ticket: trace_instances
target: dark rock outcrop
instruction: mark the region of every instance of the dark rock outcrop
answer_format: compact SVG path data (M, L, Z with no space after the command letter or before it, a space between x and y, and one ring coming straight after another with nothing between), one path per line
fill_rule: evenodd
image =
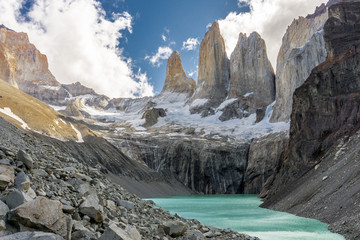
M335 228L341 225L340 219L360 219L357 204L359 197L358 149L358 136L360 125L360 74L359 70L360 56L360 2L344 2L329 7L329 18L324 27L327 50L330 54L326 61L314 69L305 83L295 91L291 121L289 147L278 163L269 195L265 202L264 206L270 207L316 218L331 224ZM354 240L354 234L351 229L352 223L348 227L344 225L337 230Z
M248 163L244 179L245 186L244 191L245 194L259 194L267 180L271 177L274 172L277 162L285 149L288 142L288 132L280 132L276 133L270 134L260 138L254 139L251 143L249 152Z
M158 118L160 117L164 117L166 116L166 112L164 109L160 108L152 108L145 111L142 117L142 119L145 119L145 123L143 125L144 127L148 127L152 126L158 122Z
M184 185L195 191L207 194L220 194L243 193L243 189L244 183L243 179L246 171L249 143L230 143L228 141L191 138L186 140L181 138L157 137L151 137L121 136L121 139L116 140L119 147L127 149L127 154L157 171L164 171L176 176Z

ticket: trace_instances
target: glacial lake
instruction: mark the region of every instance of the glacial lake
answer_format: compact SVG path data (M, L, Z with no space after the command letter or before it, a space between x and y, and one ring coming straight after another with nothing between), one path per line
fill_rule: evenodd
M157 206L188 219L196 219L207 225L223 228L230 228L235 231L258 237L263 240L345 240L342 236L332 233L327 229L327 225L317 220L299 217L291 214L260 208L261 201L254 195L208 195L204 196L191 196L163 198L159 198L149 199L155 202Z

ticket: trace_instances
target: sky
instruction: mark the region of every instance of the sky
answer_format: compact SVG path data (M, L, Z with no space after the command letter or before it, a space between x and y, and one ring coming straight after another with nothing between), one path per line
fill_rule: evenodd
M165 79L167 59L174 50L180 53L185 71L188 76L197 80L197 74L199 46L210 24L215 21L219 21L221 33L225 41L227 53L229 57L236 44L240 31L249 35L252 31L256 31L265 39L269 57L275 69L277 54L281 44L282 37L294 18L312 13L325 0L299 0L295 1L281 0L95 0L0 0L0 23L16 31L28 33L30 41L43 53L47 55L50 69L60 83L72 83L78 81L100 93L112 97L138 97L155 95L161 92Z

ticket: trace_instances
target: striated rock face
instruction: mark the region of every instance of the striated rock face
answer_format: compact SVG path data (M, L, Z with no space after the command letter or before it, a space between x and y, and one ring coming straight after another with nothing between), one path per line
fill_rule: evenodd
M174 51L168 60L166 72L166 76L165 83L163 88L162 93L167 92L185 93L189 96L190 96L194 93L196 86L196 85L195 81L191 78L187 78L182 65L180 54L176 51Z
M267 180L271 177L274 172L277 163L281 155L285 149L288 142L288 132L281 132L277 133L274 133L260 138L254 139L251 143L249 152L248 163L244 179L245 186L244 191L245 194L259 194Z
M132 156L132 158L144 163L151 168L157 171L164 171L176 176L183 184L193 190L207 194L228 194L243 193L243 180L246 169L249 144L244 142L233 144L226 141L216 140L215 139L209 140L195 138L184 140L183 138L155 137L150 137L122 136L122 141L118 140L119 147L127 149L127 155Z
M0 75L2 79L23 91L39 99L50 103L69 96L67 92L59 84L49 70L46 56L40 53L33 44L30 43L26 33L18 33L7 28L2 25L0 29Z
M293 101L294 101L291 119L289 146L277 167L269 198L265 201L265 206L271 206L277 209L286 210L303 215L317 213L313 216L328 223L334 224L342 218L347 219L359 211L355 203L359 200L358 189L359 184L358 171L358 147L350 148L356 145L359 137L360 121L360 74L359 70L360 56L360 2L344 2L329 7L329 18L324 27L324 37L330 54L326 61L315 68L305 83L295 91ZM345 230L346 234L351 234L351 231ZM292 193L292 189L296 189L296 193ZM356 239L352 236L348 239Z
M273 122L284 121L289 122L292 105L292 96L296 88L303 84L310 74L311 70L316 66L325 60L327 55L323 38L322 27L328 17L327 11L321 14L319 13L312 16L304 17L294 20L287 30L282 40L282 45L279 52L277 60L276 79L276 102L271 120Z
M215 21L209 29L201 43L200 47L199 60L199 64L198 85L195 93L191 101L198 99L211 99L207 103L208 107L213 107L219 104L223 100L225 99L228 91L229 79L229 60L226 54L224 41L220 33L219 24ZM201 112L201 109L197 109L196 112Z
M244 34L240 33L238 42L230 58L230 87L228 95L229 99L243 96L250 93L253 93L255 97L255 106L260 107L267 106L275 100L275 78L273 69L267 55L265 42L258 33L254 32L248 37Z

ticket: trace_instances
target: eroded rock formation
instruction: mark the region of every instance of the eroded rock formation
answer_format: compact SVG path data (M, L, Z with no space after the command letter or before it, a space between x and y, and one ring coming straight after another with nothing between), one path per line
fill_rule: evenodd
M193 108L193 112L199 113L206 110L210 107L218 106L226 97L229 85L229 61L225 49L225 44L220 32L219 23L214 22L205 36L200 45L199 64L198 84L194 95L192 101L199 99L207 99L207 103L195 108ZM204 109L200 107L205 105Z
M190 78L187 78L182 65L180 54L176 51L174 51L168 60L166 71L166 77L162 93L168 92L177 93L183 93L187 95L187 96L191 96L194 92L196 87L196 84L194 80Z
M313 68L325 60L327 55L326 52L322 29L323 25L328 17L327 11L323 12L318 12L318 14L311 15L294 20L287 30L282 40L282 45L279 52L277 60L276 79L276 102L271 120L274 122L283 121L289 122L292 105L292 96L296 88L302 85L308 77Z
M252 93L254 96L254 105L261 107L267 106L275 100L275 78L273 69L267 55L265 42L258 33L254 32L248 37L244 34L240 33L238 42L230 58L230 87L227 99L243 97L244 95Z

